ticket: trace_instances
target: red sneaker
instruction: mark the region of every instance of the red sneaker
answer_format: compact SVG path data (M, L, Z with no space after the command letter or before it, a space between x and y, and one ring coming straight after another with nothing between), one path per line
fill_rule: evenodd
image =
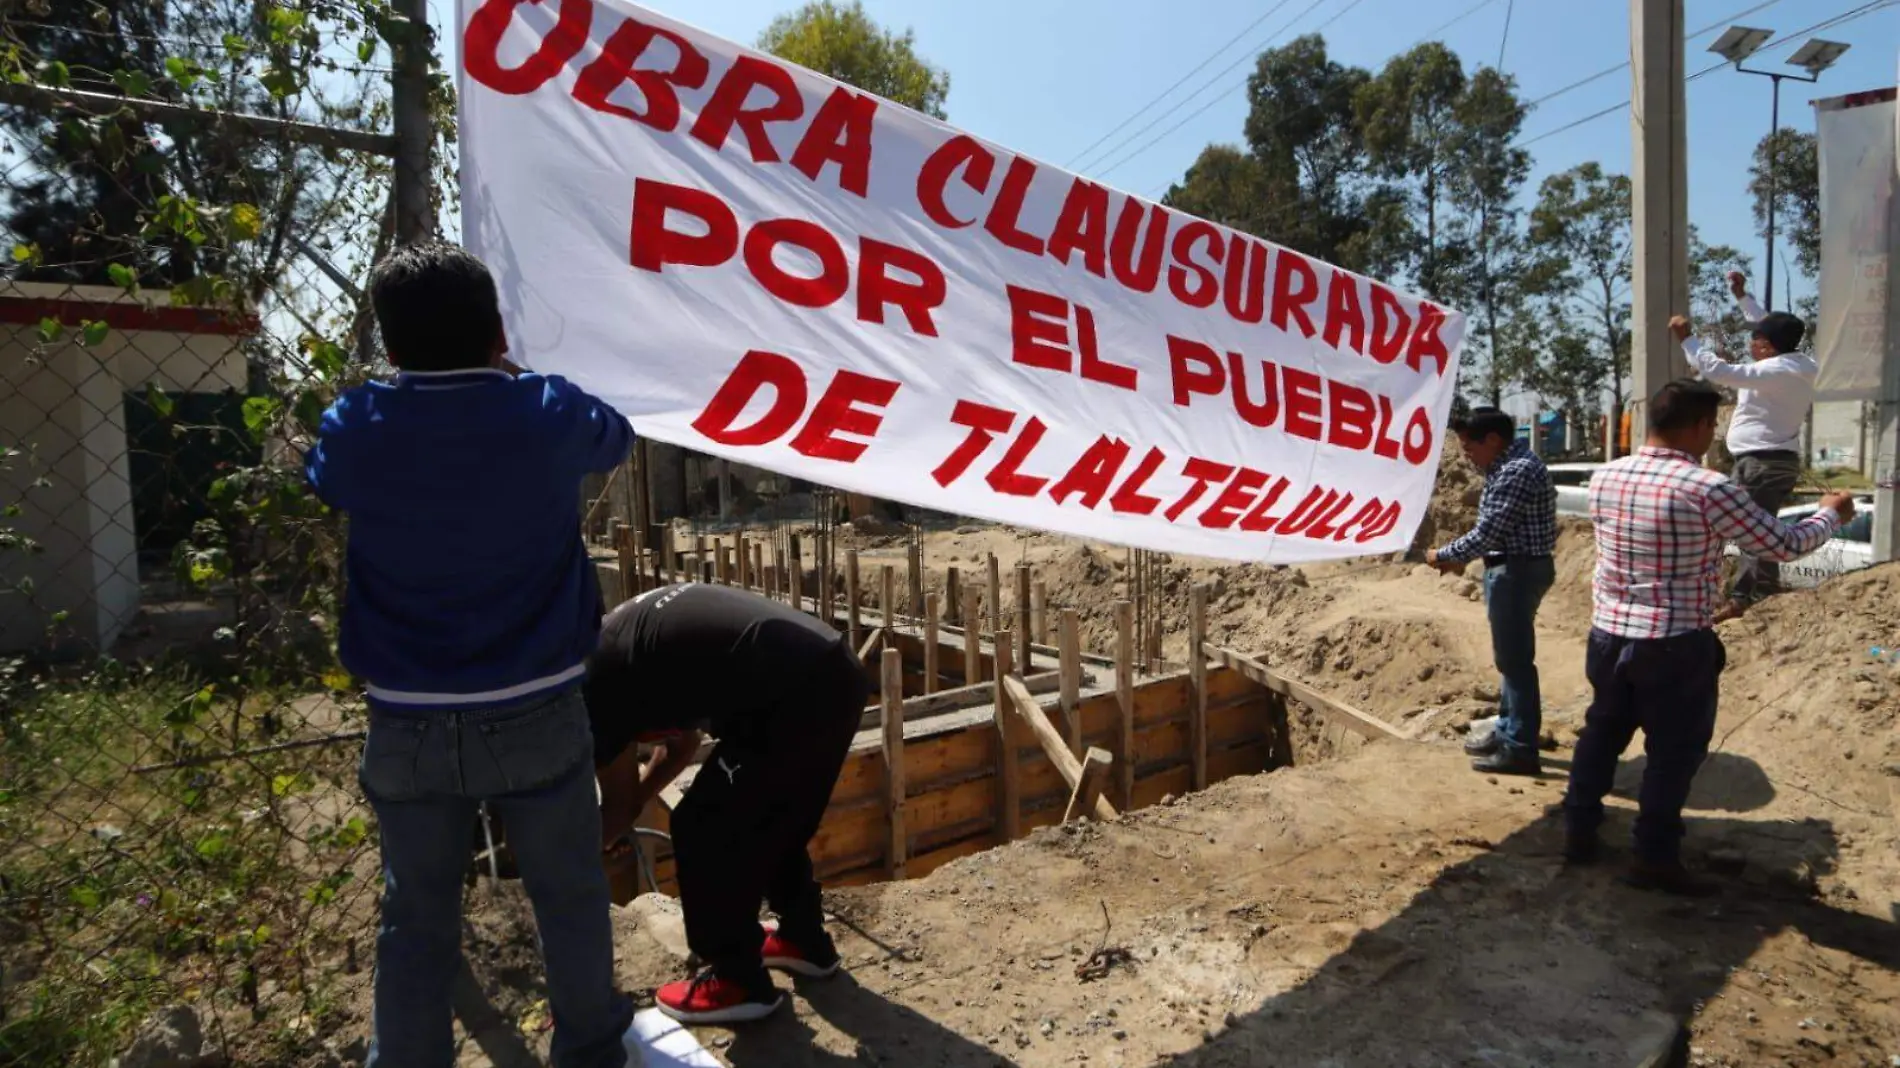
M824 944L801 947L784 938L774 926L768 926L762 949L763 962L766 967L810 978L830 978L841 969L842 960L828 936L821 936Z
M762 988L755 988L716 976L708 969L695 978L667 984L655 992L657 1007L666 1016L689 1025L738 1023L763 1019L777 1010L783 1002L783 995L767 980Z

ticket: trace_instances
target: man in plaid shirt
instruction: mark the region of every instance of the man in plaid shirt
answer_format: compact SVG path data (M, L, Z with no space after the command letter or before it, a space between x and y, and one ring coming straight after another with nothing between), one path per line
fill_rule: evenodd
M1647 763L1640 789L1631 885L1681 894L1710 894L1715 887L1689 874L1681 864L1682 810L1711 740L1717 713L1718 683L1727 655L1713 628L1724 544L1734 540L1742 552L1780 563L1821 547L1854 511L1850 494L1830 494L1815 515L1794 524L1782 523L1730 480L1700 464L1713 440L1720 395L1708 384L1686 379L1668 383L1649 400L1649 441L1634 455L1608 464L1591 479L1590 504L1598 551L1586 672L1594 696L1576 747L1564 807L1567 827L1565 857L1574 864L1592 861L1618 761L1639 727L1644 732Z
M1493 731L1475 731L1465 746L1474 756L1473 769L1490 773L1537 775L1542 769L1538 753L1542 727L1540 680L1535 660L1535 616L1554 580L1555 490L1546 467L1516 435L1516 427L1509 414L1487 406L1451 422L1469 460L1486 474L1478 521L1472 530L1426 558L1440 570L1460 570L1473 559L1484 559L1484 593L1496 665L1501 675L1499 714Z

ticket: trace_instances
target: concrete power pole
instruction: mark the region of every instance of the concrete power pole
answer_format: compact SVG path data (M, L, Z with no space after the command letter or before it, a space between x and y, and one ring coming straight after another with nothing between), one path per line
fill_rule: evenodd
M1631 102L1633 153L1633 282L1631 447L1638 447L1647 435L1647 398L1664 383L1689 374L1688 364L1667 330L1671 315L1689 313L1686 128L1683 0L1630 0L1631 46L1633 80Z
M1900 321L1893 311L1900 308L1900 270L1889 270L1886 339L1879 400L1870 414L1875 422L1871 465L1876 486L1873 543L1873 560L1877 563L1900 560ZM1888 248L1891 263L1900 253L1900 203L1889 209L1888 228ZM1900 145L1900 107L1896 107L1896 145ZM1893 163L1900 181L1900 151Z

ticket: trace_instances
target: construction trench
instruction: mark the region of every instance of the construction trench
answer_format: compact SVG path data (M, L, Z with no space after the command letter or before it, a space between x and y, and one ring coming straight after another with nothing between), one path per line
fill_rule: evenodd
M907 568L880 565L868 584L855 549L846 551L836 575L825 531L816 535L816 567L804 567L799 539L698 538L690 549L676 548L669 529L656 530L654 551L623 529L615 533L619 559L598 561L601 588L624 600L659 585L695 580L740 586L825 618L859 651L874 693L810 849L817 877L829 888L920 877L947 863L1023 837L1038 828L1078 818L1110 818L1232 778L1264 772L1293 762L1286 703L1290 698L1366 738L1401 736L1392 727L1272 669L1254 657L1205 642L1207 587L1191 589L1187 663L1173 665L1159 658L1159 635L1138 623L1136 599L1117 602L1114 648L1105 654L1083 651L1076 610L1052 605L1027 563L1005 570L992 555L985 575L966 580L949 568L942 592L930 589L920 542L913 538ZM623 905L642 892L675 893L672 856L665 844L643 836L644 862L625 851L609 863L615 902ZM665 832L669 813L698 770L695 765L641 816L637 826ZM1024 656L1019 635L1032 637Z

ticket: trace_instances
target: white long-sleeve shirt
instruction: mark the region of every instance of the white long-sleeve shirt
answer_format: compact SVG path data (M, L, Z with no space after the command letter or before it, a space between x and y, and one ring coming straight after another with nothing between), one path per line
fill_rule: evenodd
M1737 389L1737 401L1725 440L1731 455L1772 451L1799 451L1802 426L1812 404L1818 364L1811 356L1798 351L1748 363L1731 363L1697 336L1683 341L1684 354L1705 380ZM1758 323L1767 312L1751 295L1743 294L1737 301L1750 324Z

